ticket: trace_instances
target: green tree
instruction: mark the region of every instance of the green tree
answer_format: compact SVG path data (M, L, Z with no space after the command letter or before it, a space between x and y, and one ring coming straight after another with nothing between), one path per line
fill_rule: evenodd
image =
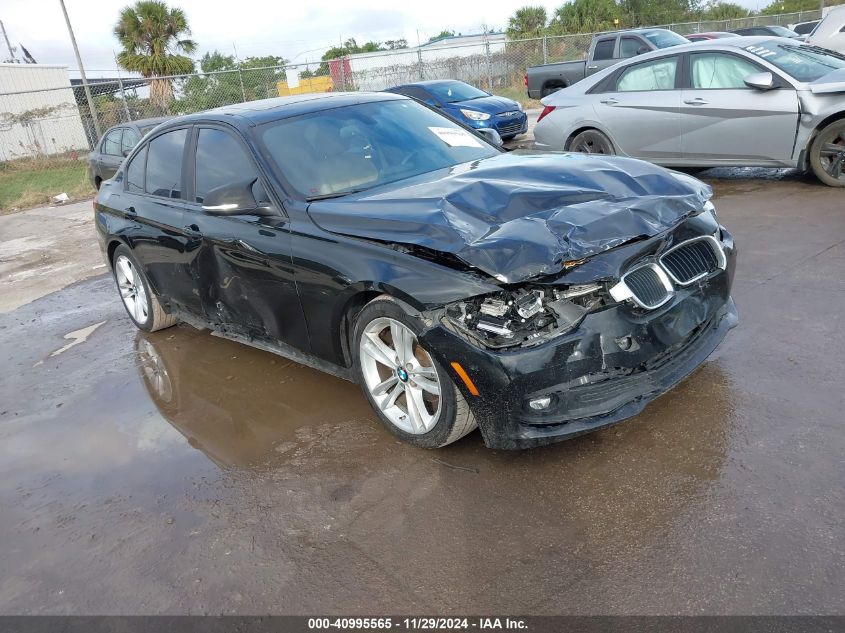
M276 56L249 57L238 63L234 56L223 54L216 50L204 55L200 61L201 74L193 75L184 80L180 91L181 95L176 108L179 112L194 112L234 103L278 96L277 82L285 79L284 65L287 60Z
M775 0L761 10L761 14L766 15L772 15L784 13L789 13L803 11L816 10L820 7L818 0Z
M740 5L729 2L713 2L711 1L702 8L700 15L700 20L717 21L721 21L749 17L752 13Z
M691 14L698 9L696 0L663 0L659 3L652 0L621 0L620 5L622 16L620 16L623 21L625 27L652 26L686 21L691 18Z
M450 37L454 37L456 34L454 30L443 30L438 34L429 38L427 42L428 43L434 42L442 39Z
M189 38L190 30L185 14L181 8L169 8L164 2L157 0L140 0L133 5L124 7L113 30L123 49L117 56L118 64L125 69L151 79L150 86L150 99L158 107L165 111L173 99L172 80L159 77L191 73L195 63L186 55L195 52L196 43Z
M406 38L401 38L394 40L385 40L384 45L388 50L392 50L403 49L408 48L408 44Z
M509 39L525 39L541 37L544 33L546 27L547 17L546 9L541 6L525 6L518 9L508 20L507 35Z
M620 18L620 9L614 0L574 0L557 8L554 13L548 29L551 34L587 33L616 29L615 19Z

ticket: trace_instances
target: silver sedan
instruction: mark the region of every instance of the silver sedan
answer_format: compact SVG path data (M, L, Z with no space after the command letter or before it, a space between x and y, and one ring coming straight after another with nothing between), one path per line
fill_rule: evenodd
M614 66L543 99L544 107L534 131L537 148L630 156L664 165L698 167L731 166L758 166L810 168L825 185L845 187L845 56L785 38L759 37L737 37L696 43L647 53Z

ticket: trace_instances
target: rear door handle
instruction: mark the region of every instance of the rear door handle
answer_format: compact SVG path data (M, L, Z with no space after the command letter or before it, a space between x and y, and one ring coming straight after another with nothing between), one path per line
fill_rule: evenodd
M688 100L684 100L685 104L698 106L699 105L705 105L709 103L708 101L702 98L698 97L693 99Z
M619 103L618 99L612 98L607 98L609 99L605 99L601 100L601 103L608 105L615 105Z
M591 66L587 66L587 69L591 70L595 70L599 67L597 65L593 65Z

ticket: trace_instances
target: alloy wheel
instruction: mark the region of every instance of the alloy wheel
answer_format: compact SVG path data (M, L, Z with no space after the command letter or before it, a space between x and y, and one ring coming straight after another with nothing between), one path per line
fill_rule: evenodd
M441 383L432 359L420 345L414 333L406 326L397 320L386 317L380 317L370 322L362 333L359 345L359 357L365 385L377 407L391 423L406 433L417 435L427 433L435 427L440 417L441 405Z
M570 144L569 151L579 152L591 154L612 155L614 154L612 146L605 135L595 130L586 130L575 137Z
M830 132L830 137L820 139L819 152L819 162L826 173L836 180L845 180L845 130L839 130L835 129Z
M148 310L148 301L145 287L139 273L129 258L120 254L115 261L115 274L118 287L123 301L129 313L139 325L144 325L149 317Z

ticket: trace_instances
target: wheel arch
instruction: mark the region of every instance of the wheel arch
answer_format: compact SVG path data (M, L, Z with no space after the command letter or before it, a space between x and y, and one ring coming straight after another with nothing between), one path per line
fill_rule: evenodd
M546 79L541 86L540 91L541 97L547 96L552 93L543 94L548 90L551 89L563 89L569 87L570 84L565 80L560 78Z
M799 166L803 169L809 169L809 164L810 149L815 139L822 130L829 125L837 121L845 119L845 109L831 114L817 123L812 131L809 135L805 144L802 149L802 155Z

